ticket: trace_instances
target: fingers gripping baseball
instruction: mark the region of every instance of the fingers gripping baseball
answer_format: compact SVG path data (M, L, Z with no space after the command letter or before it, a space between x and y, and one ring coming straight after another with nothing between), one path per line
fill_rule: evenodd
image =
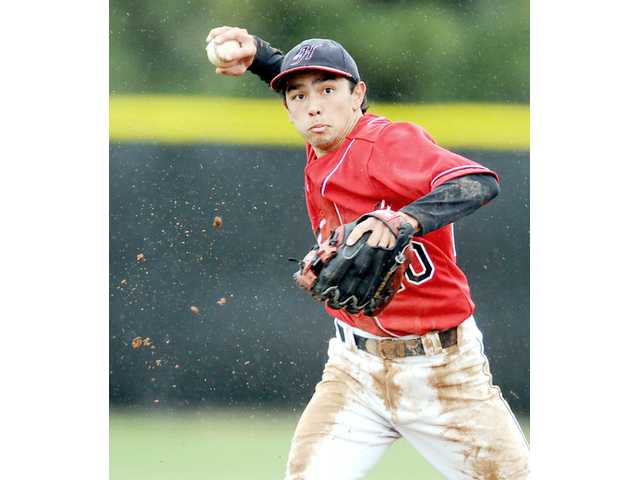
M206 37L207 44L213 42L216 46L221 61L217 63L216 73L228 76L240 76L245 73L249 66L253 63L257 50L255 39L246 29L226 26L213 28ZM236 48L226 49L218 47L230 41L236 43Z
M225 26L221 26L219 27L213 28L208 34L206 38L206 43L208 43L212 40L213 40L215 36L219 35L231 29L233 27Z

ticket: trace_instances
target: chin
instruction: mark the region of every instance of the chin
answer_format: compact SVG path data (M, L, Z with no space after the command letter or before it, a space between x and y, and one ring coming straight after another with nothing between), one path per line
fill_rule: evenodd
M310 138L307 140L309 144L316 148L318 148L324 150L328 150L333 146L335 142L335 138L326 139L328 138L320 138L316 137L314 140L314 138Z

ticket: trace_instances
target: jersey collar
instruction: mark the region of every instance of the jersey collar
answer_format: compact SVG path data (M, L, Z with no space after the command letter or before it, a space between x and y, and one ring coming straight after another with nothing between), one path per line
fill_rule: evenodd
M367 113L361 117L353 128L346 136L339 148L321 158L324 160L328 160L343 150L353 139L360 138L365 138L367 137L362 135L367 126L368 126L373 122L385 118L380 116ZM308 163L319 160L310 144L306 144Z

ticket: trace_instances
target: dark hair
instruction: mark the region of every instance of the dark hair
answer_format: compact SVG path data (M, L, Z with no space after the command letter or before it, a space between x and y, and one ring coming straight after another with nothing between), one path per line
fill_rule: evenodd
M287 80L286 78L280 83L284 86L279 92L286 104ZM366 91L360 107L362 113L364 114L369 109L366 93ZM338 78L338 75L323 72L323 80L333 80ZM354 93L353 92L357 83L352 78L346 77L340 77L345 78L349 80L350 88L350 93Z

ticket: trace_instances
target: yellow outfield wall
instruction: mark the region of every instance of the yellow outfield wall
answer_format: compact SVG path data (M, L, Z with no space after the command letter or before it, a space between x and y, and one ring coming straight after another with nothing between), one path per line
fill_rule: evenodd
M278 97L271 99L255 99L190 96L144 95L110 96L110 141L149 141L172 144L187 143L207 143L302 146L302 139L288 122L286 111ZM372 102L368 111L396 121L409 121L420 125L432 135L439 144L452 148L475 148L491 150L529 150L529 105L482 103L423 104L407 104Z

